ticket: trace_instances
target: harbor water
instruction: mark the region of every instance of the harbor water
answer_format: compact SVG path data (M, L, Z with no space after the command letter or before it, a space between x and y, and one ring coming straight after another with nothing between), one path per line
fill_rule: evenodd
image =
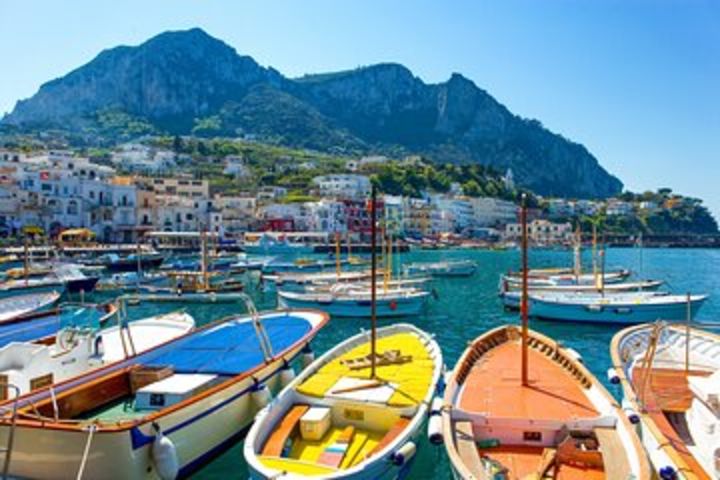
M498 296L498 281L501 273L519 269L520 251L456 250L416 251L401 255L401 262L469 259L477 262L479 269L471 278L437 278L433 283L436 295L422 316L405 320L379 320L380 326L399 321L408 321L435 335L442 348L447 367L452 368L469 341L493 327L519 321L517 313L504 311ZM628 268L634 272L634 278L658 279L666 282L663 289L682 294L689 292L711 294L695 320L717 322L720 318L720 265L720 250L678 249L612 249L607 252L607 269ZM621 326L556 323L531 320L531 327L548 335L581 353L586 364L614 395L620 394L617 387L609 385L604 375L610 365L609 342ZM423 431L416 460L410 474L411 479L450 479L451 475L443 446L432 446L425 440ZM195 474L194 478L207 479L247 478L247 469L239 442ZM170 309L184 308L195 317L199 325L238 312L241 307L236 305L163 304L131 308L130 315L138 317ZM314 350L319 354L362 329L369 329L369 320L332 319L314 341ZM531 268L570 266L573 259L568 251L534 250L529 253ZM276 305L275 292L264 292L251 272L247 291L255 300L259 310L273 309Z

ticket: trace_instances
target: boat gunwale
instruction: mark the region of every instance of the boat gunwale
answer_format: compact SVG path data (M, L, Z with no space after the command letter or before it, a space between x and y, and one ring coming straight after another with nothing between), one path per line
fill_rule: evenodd
M279 360L288 360L283 357L303 344L309 343L309 338L314 338L329 320L329 315L322 311L310 309L285 309L258 312L260 316L267 314L286 315L292 312L317 315L321 318L305 335L291 345L267 360L204 391L164 409L159 410L139 418L106 425L101 423L82 420L64 420L60 422L28 419L24 418L19 414L15 424L19 427L65 431L83 431L90 422L97 426L95 433L117 433L130 430L136 427L154 422L161 418L188 407L239 383ZM136 364L131 364L119 368L118 364L129 361L164 347L171 343L210 329L227 322L234 318L252 319L251 315L239 314L222 318L169 340L141 353L51 385L55 387L78 381L87 375L99 375L88 382L83 382L62 392L63 396L79 391L88 383L103 379L119 372L129 372ZM14 400L13 398L0 402L0 426L8 426L12 423L9 410L1 411L4 407L8 407ZM40 394L45 390L50 390L50 386L23 394L17 399L21 401L27 396ZM23 408L32 408L33 403L31 401L28 406Z
M474 360L470 357L475 352L475 347L492 336L504 331L515 330L517 334L521 335L520 326L512 324L505 324L487 331L468 344L449 376L446 387L441 411L442 425L442 431L446 452L449 458L451 467L455 470L465 479L473 479L477 478L466 466L455 445L455 420L452 415L456 402L459 388L465 382L466 374L461 384L457 382L458 375L468 362L472 362L471 368L481 359L483 355ZM624 424L632 442L638 463L638 471L641 479L651 478L651 468L643 445L633 426L622 412L622 407L603 385L587 368L584 364L567 354L568 348L547 336L534 330L528 329L529 348L536 348L530 345L533 338L553 349L555 353L565 350L563 356L573 366L578 369L591 385L586 386L562 365L558 364L574 382L579 382L584 391L595 387L602 398L606 400L617 415L617 421ZM554 355L550 358L553 362L557 362ZM626 452L628 457L634 452ZM618 426L613 430L618 431Z
M640 417L643 426L647 428L658 444L658 450L662 451L689 480L699 478L682 456L672 445L667 437L659 428L649 414L640 407L633 383L626 375L624 366L627 364L620 359L620 344L623 339L642 330L651 330L655 323L645 323L625 328L617 332L612 338L610 347L611 367L618 377L623 393L623 397ZM720 344L720 335L691 326L692 333ZM665 328L674 330L684 336L686 324L678 322L668 323Z

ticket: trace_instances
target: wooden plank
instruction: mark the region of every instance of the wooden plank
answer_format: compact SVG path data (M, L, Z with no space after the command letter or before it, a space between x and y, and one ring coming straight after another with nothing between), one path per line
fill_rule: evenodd
M373 455L379 452L392 442L396 438L405 430L410 421L408 418L400 417L393 425L390 429L381 440L370 453L369 456Z
M472 422L466 421L457 421L454 423L455 441L456 447L459 456L464 465L472 474L476 478L482 478L484 477L482 464L474 437L472 426Z
M287 441L297 426L301 417L311 408L307 405L294 405L282 419L278 423L264 445L262 455L280 457Z
M599 447L602 454L603 466L606 478L612 478L623 479L630 478L632 473L625 449L615 429L598 427L594 429L594 433L599 443Z

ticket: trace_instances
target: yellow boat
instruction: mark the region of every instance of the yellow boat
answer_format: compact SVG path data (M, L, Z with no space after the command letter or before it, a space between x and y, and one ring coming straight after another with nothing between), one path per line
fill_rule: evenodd
M398 324L377 330L375 373L372 375L371 332L364 332L345 341L317 360L284 389L270 406L259 413L245 443L244 452L252 478L270 479L307 477L367 479L385 479L402 478L408 471L415 453L417 436L425 419L443 368L441 350L430 335L409 324Z

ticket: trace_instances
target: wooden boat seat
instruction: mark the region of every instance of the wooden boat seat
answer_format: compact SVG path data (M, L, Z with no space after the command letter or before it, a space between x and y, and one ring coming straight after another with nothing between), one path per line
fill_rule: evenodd
M340 467L349 451L355 432L355 427L349 424L342 432L333 444L327 446L318 459L319 464L335 468Z
M461 459L466 468L477 478L482 478L483 468L474 437L472 426L472 422L466 421L456 421L454 424L456 448Z
M711 372L699 370L691 370L686 374L685 370L665 368L651 368L650 376L646 391L642 391L647 370L642 367L637 367L633 370L632 379L634 384L640 393L642 402L647 410L659 410L664 412L681 413L685 412L689 409L693 399L693 394L689 387L688 376L697 376L704 377L709 376Z
M597 439L591 434L583 434L579 432L568 433L558 445L556 458L558 464L571 464L580 465L591 468L603 469L603 455L598 449L599 445ZM609 478L624 478L610 476Z
M412 361L412 355L402 355L401 351L397 349L392 350L388 350L380 354L376 354L376 366L383 366L407 363ZM351 370L358 370L372 367L372 359L370 355L367 356L352 358L341 360L341 364L346 366Z
M368 456L371 456L379 452L392 442L396 438L401 434L410 422L410 420L404 417L400 417L393 425L384 436L381 440L369 454Z
M262 455L269 456L281 457L287 441L296 429L302 416L311 408L307 405L294 405L278 423L269 437L264 446L262 451Z
M623 479L630 478L632 472L625 449L615 429L596 427L593 431L598 441L602 457L604 471L607 478L614 478Z

